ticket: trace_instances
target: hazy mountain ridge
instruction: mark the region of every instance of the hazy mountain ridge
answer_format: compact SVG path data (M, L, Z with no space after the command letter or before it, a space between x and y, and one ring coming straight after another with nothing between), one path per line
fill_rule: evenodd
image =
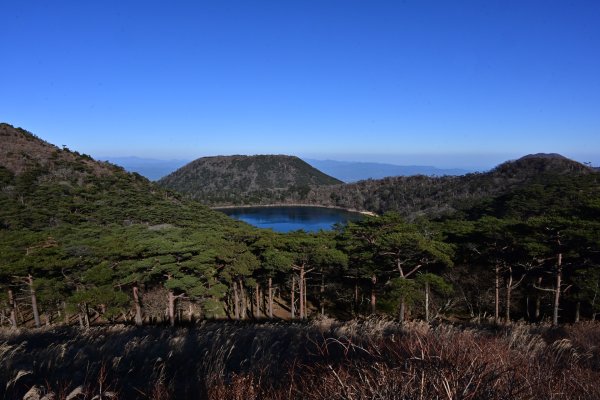
M461 175L474 171L465 169L453 168L441 168L424 165L398 165L386 163L327 160L321 160L302 158L305 162L328 175L347 183L368 179L380 179L385 177L396 176L426 175L430 176ZM174 159L158 159L133 156L100 156L95 158L99 160L106 160L111 163L121 166L127 171L137 173L151 180L156 181L170 174L190 162L190 160Z
M304 198L304 194L316 187L340 184L342 182L314 168L298 157L282 155L264 155L248 156L237 155L233 156L220 156L199 158L158 181L164 187L178 191L204 203L224 205L231 204L262 204Z
M120 157L104 156L97 159L106 160L112 163L123 167L126 171L137 173L153 181L157 181L161 178L166 176L174 171L190 162L189 160L172 159L168 160L145 158L132 156L128 157Z
M325 160L305 159L309 164L327 174L335 177L347 183L368 179L381 179L386 177L399 176L425 175L428 176L463 175L472 171L456 168L448 169L422 165L397 165L384 163Z

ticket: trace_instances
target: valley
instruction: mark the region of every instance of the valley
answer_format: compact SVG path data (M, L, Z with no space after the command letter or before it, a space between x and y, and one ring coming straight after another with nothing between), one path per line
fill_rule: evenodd
M440 381L476 397L498 385L515 388L488 398L530 398L532 392L545 393L535 374L567 373L578 377L578 388L558 379L550 390L572 390L584 396L595 396L598 357L592 344L599 333L600 293L600 175L593 169L558 155L537 154L506 162L486 173L439 177L397 177L343 184L291 156L272 156L202 159L156 183L76 151L57 147L23 129L0 123L0 325L0 376L5 399L20 399L30 390L44 394L80 391L86 398L99 391L117 391L127 398L188 398L196 392L203 398L230 398L235 390L278 399L291 390L296 398L315 398L339 389L336 376L347 376L344 396L388 396L393 381L367 388L355 376L366 373L365 362L381 362L378 374L390 374L407 357L423 352L430 361L401 372L421 376L427 391L408 385L393 390L437 399ZM322 213L334 212L326 207L351 208L375 213L309 233L294 226L282 233L237 221L208 206L271 204L319 205ZM515 346L540 343L527 354L532 363L517 377L499 374L491 359L469 374L480 382L476 389L444 372L430 372L443 347L451 371L466 364L451 344L463 342L474 348L490 346L516 370L523 361ZM315 374L324 377L321 385L308 390L297 384ZM182 363L182 357L204 351L203 365ZM274 349L285 346L293 358L279 359ZM474 351L466 360L475 364L486 352ZM82 361L89 365L87 372L68 376L70 369L80 370ZM155 372L145 372L149 364L159 366ZM61 357L51 343L61 343ZM398 358L381 356L391 350ZM155 341L157 347L147 348L148 341Z

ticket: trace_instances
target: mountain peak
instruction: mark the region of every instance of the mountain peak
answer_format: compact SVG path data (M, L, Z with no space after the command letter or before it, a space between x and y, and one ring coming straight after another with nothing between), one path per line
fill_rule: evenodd
M8 123L0 123L0 140L3 144L0 148L0 165L15 175L19 175L33 168L41 168L54 171L58 173L61 168L79 169L81 173L90 173L94 175L100 175L112 172L116 167L106 163L97 162L87 155L71 151L65 147L62 149L41 139L35 135L21 128L16 128Z
M529 154L522 157L518 160L537 159L552 159L569 160L571 160L561 154L555 153L537 153L533 154Z
M556 153L537 153L527 155L515 160L504 162L495 168L490 172L512 175L535 175L547 173L558 174L562 175L572 173L590 173L594 170L585 165Z
M301 193L307 194L312 187L340 184L342 182L314 168L296 156L284 155L234 155L230 156L220 156L204 157L197 159L158 181L160 185L187 194L196 199L206 201L212 204L235 204L254 203L259 199L263 200L267 198L273 203L279 203L281 199Z

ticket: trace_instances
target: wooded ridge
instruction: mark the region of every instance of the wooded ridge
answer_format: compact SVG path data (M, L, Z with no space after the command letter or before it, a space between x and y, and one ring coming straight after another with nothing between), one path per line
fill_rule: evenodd
M371 179L348 184L327 180L309 182L297 169L288 168L284 174L279 173L283 164L275 160L285 160L298 159L281 156L229 157L201 158L158 182L162 186L175 190L191 198L211 206L243 205L296 204L315 205L374 212L380 214L389 211L395 211L412 220L420 216L437 217L471 207L477 203L531 184L551 181L557 176L575 176L596 173L593 168L556 154L532 154L513 161L508 161L485 173L472 173L464 175L435 177L422 175L390 177L382 179ZM252 167L241 167L241 160ZM270 180L258 179L269 175ZM276 176L280 185L273 184Z
M339 180L327 175L316 169L297 157L282 155L267 155L245 156L236 155L199 158L158 181L159 185L185 194L189 197L208 205L253 204L278 203L296 197L302 197L313 188L342 183Z

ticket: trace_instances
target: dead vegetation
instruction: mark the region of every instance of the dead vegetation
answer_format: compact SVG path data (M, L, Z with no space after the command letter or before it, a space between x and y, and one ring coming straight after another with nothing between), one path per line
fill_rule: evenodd
M68 327L53 330L2 334L0 345L0 388L6 399L103 399L114 398L133 399L388 399L600 399L600 349L600 323L585 323L557 328L541 325L517 324L505 327L415 323L400 325L394 321L373 318L360 321L340 322L326 319L305 323L251 323L210 321L194 326L180 328L116 326L96 327L85 333Z

